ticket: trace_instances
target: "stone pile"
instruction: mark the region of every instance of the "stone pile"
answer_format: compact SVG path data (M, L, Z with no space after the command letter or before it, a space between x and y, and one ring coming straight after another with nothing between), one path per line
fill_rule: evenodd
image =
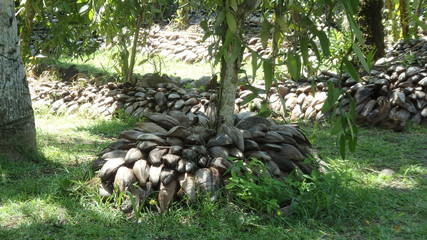
M151 53L155 53L165 57L167 60L172 59L179 60L187 63L191 63L211 60L208 50L213 41L213 37L209 38L203 42L202 40L203 34L187 32L173 32L156 30L158 31L151 31L146 42L146 46L140 49L141 52ZM266 57L270 54L270 48L263 48L259 37L252 37L246 41L247 46L253 50L257 51L261 56ZM246 49L243 55L243 60L248 60L251 56L250 52Z
M208 194L211 200L217 200L219 188L224 185L235 163L229 156L247 162L257 158L264 164L270 176L278 178L286 176L293 171L309 174L315 168L319 167L320 162L305 135L296 127L292 125L276 125L274 121L247 113L237 116L235 126L222 126L221 131L217 133L204 124L194 124L194 121L178 111L172 111L168 115L156 113L144 114L146 121L137 124L135 129L123 131L119 140L110 144L100 153L100 157L93 162L93 170L96 171L100 182L99 193L105 197L111 196L115 191L129 191L135 196L138 202L143 202L149 196L156 196L159 210L164 211L174 199L185 196L193 202L198 194ZM257 170L245 168L241 171L252 171L255 175ZM309 159L313 161L303 161Z

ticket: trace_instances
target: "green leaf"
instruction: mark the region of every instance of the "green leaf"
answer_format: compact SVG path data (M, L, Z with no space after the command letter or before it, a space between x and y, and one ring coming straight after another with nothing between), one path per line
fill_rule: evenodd
M266 92L268 92L270 89L272 85L274 76L273 75L273 66L270 61L266 60L264 61L263 62L263 69L264 73L265 87Z
M355 81L360 82L359 76L355 68L351 62L344 58L343 61L345 68L346 71Z
M269 110L269 105L267 101L264 101L261 106L261 108L258 114L258 115L263 117L267 117L271 116L271 112L272 113L270 109Z
M87 5L82 6L79 11L79 14L81 14L85 12L89 9L89 5L85 4Z
M227 25L231 32L234 33L235 33L237 29L237 25L235 17L231 12L226 12L226 17Z
M241 106L245 105L253 100L258 97L258 94L257 93L253 93L249 95L240 103L240 107Z
M254 79L256 78L256 74L259 67L258 60L258 53L256 51L252 51L251 56L252 73L252 78Z
M328 85L328 94L327 98L322 107L322 112L327 112L332 109L338 99L340 95L340 89L336 88L335 87L333 83L334 82L329 82Z
M330 55L330 44L329 39L326 34L325 32L321 31L315 31L315 33L314 33L319 39L320 44L322 49L323 54L325 57L329 57Z
M339 144L340 154L342 159L345 159L346 155L346 139L344 134L342 134L341 136L340 134L339 140Z
M217 29L224 21L226 17L225 11L220 11L222 12L219 12L214 25L214 29Z
M337 121L336 121L332 130L331 129L331 134L334 135L336 135L344 132L344 129L342 116L340 117L338 117Z
M230 5L232 9L233 9L236 13L238 9L237 0L230 0Z
M288 70L291 75L293 80L297 81L300 77L301 67L301 61L300 56L291 52L288 55L287 61L286 63Z
M268 44L268 42L270 35L271 24L265 19L264 19L261 26L261 43L263 48L266 48Z
M357 136L349 138L349 151L351 152L355 152L357 144L357 140L358 140Z
M207 20L202 20L200 23L201 28L206 32L209 32L209 29Z
M302 37L300 41L300 49L303 60L304 65L308 65L309 64L308 59L309 58L308 43L309 42L307 38L306 37Z
M246 85L247 89L248 89L254 93L258 94L258 95L262 94L266 94L266 90L264 89L259 88L248 85L247 87Z
M237 39L235 39L231 55L230 56L230 62L234 62L241 54L241 44L239 40Z
M366 72L370 73L370 69L366 61L366 59L359 46L355 43L353 43L353 49L359 61L362 65L362 66L365 70Z

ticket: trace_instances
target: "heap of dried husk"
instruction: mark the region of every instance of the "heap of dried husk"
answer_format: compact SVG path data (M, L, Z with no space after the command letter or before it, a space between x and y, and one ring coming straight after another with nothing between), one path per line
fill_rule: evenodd
M190 119L180 111L172 111L167 114L153 113L145 114L146 121L137 124L134 129L123 131L118 141L112 143L100 153L100 157L93 161L93 169L100 181L99 188L99 194L105 197L121 192L131 193L139 203L146 202L147 197L152 197L157 199L159 210L165 211L173 200L186 196L190 201L194 201L199 193L208 194L213 201L219 198L218 191L225 183L236 160L250 161L254 159L262 161L270 176L276 178L286 177L290 172L297 171L309 174L320 161L312 148L310 143L302 131L295 125L279 125L268 119L250 113L242 114L237 117L235 126L223 126L218 133L201 123L209 122L207 116L200 113ZM312 159L311 164L306 163L305 159Z

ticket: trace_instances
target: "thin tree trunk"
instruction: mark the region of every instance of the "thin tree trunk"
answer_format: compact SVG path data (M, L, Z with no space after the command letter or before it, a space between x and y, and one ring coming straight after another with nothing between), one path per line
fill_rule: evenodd
M140 14L138 16L136 26L136 30L134 36L133 43L131 51L131 54L129 67L126 78L126 81L131 83L134 84L136 83L133 78L134 64L135 66L136 51L138 43L140 30L144 16L143 15L143 11L144 3L142 3L141 10Z
M399 0L399 5L400 19L402 31L402 37L406 39L407 38L409 37L409 27L408 4L409 0Z
M22 152L18 150L31 151L36 150L36 134L34 120L34 115L31 103L31 99L23 65L22 64L18 43L18 35L13 0L2 0L0 3L0 27L3 31L0 35L0 154L3 154L12 159L17 159L21 157Z
M373 49L376 50L375 54L374 59L379 59L385 55L384 30L382 22L382 9L384 4L383 0L364 0L359 2L358 22L363 33L365 42L368 47L365 51L366 53Z

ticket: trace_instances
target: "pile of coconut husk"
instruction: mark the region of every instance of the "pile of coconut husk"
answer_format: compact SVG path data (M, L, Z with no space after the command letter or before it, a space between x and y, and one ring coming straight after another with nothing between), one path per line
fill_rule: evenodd
M107 197L120 192L129 192L134 195L138 203L143 203L149 196L157 198L159 211L165 211L172 201L186 196L190 202L195 200L198 194L208 195L212 201L219 198L218 191L225 183L236 160L242 160L246 162L255 159L262 161L272 178L282 178L294 171L309 174L314 168L318 168L320 161L306 136L296 125L280 125L271 120L248 113L242 114L237 117L235 126L222 126L220 132L216 132L204 124L198 124L179 111L173 111L168 114L150 113L144 113L145 121L137 124L134 129L123 131L120 135L118 140L107 146L93 162L93 170L97 172L97 176L100 180L99 192L102 196Z

